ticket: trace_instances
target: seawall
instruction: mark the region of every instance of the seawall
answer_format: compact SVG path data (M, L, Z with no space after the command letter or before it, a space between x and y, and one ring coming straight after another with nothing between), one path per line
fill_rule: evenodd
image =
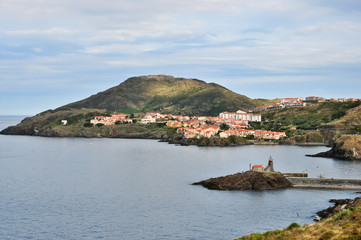
M295 177L286 177L293 185L293 187L298 188L317 188L338 189L361 189L361 180L355 179L339 179L319 178L315 178Z

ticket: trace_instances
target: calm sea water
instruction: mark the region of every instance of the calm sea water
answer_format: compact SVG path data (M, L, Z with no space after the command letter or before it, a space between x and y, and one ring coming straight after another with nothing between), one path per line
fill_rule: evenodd
M286 227L293 222L301 224L312 223L312 217L316 212L329 206L328 200L332 198L353 198L360 195L354 191L342 190L315 190L293 189L265 191L212 191L199 186L192 186L191 183L210 178L248 170L250 164L266 164L270 154L273 158L276 170L284 172L308 172L311 177L323 176L338 178L360 178L361 162L305 157L305 155L327 150L325 147L271 146L247 146L223 148L217 147L176 146L154 140L61 138L52 138L21 136L0 136L0 239L230 239L254 232L260 232ZM22 119L18 117L0 117L0 129L16 124Z

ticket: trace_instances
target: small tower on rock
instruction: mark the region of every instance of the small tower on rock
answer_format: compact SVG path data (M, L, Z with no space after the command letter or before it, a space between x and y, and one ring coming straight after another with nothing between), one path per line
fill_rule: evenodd
M274 172L273 161L272 157L270 156L267 167L263 170L266 172Z

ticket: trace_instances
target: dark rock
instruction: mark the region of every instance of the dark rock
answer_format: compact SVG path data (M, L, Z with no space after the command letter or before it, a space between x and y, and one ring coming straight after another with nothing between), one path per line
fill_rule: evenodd
M231 175L215 178L210 179L195 183L192 185L201 185L209 189L216 190L261 190L280 189L285 188L292 187L292 185L281 173L277 172L272 172L268 173L264 172L249 171L242 173L238 173Z
M329 151L319 153L311 155L307 155L305 156L314 157L334 158L335 158L347 160L361 160L361 156L353 149L350 149L342 148L339 143L334 143Z
M335 205L323 210L316 213L318 217L319 218L317 218L313 220L317 221L328 218L332 216L337 213L338 213L344 209L348 209L348 208L352 207L356 200L361 198L358 198L354 199L331 199L329 202L334 204Z

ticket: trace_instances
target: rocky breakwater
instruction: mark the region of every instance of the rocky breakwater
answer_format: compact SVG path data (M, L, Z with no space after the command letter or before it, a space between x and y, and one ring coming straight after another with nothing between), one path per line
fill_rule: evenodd
M246 171L246 172L214 178L194 183L192 185L201 185L209 189L216 190L261 190L282 189L292 187L292 183L285 177L279 172L264 172L250 171Z
M331 149L330 150L326 152L322 152L314 155L306 155L308 156L315 157L319 157L336 158L348 160L361 160L361 135L344 135L340 137L339 137L333 144Z

